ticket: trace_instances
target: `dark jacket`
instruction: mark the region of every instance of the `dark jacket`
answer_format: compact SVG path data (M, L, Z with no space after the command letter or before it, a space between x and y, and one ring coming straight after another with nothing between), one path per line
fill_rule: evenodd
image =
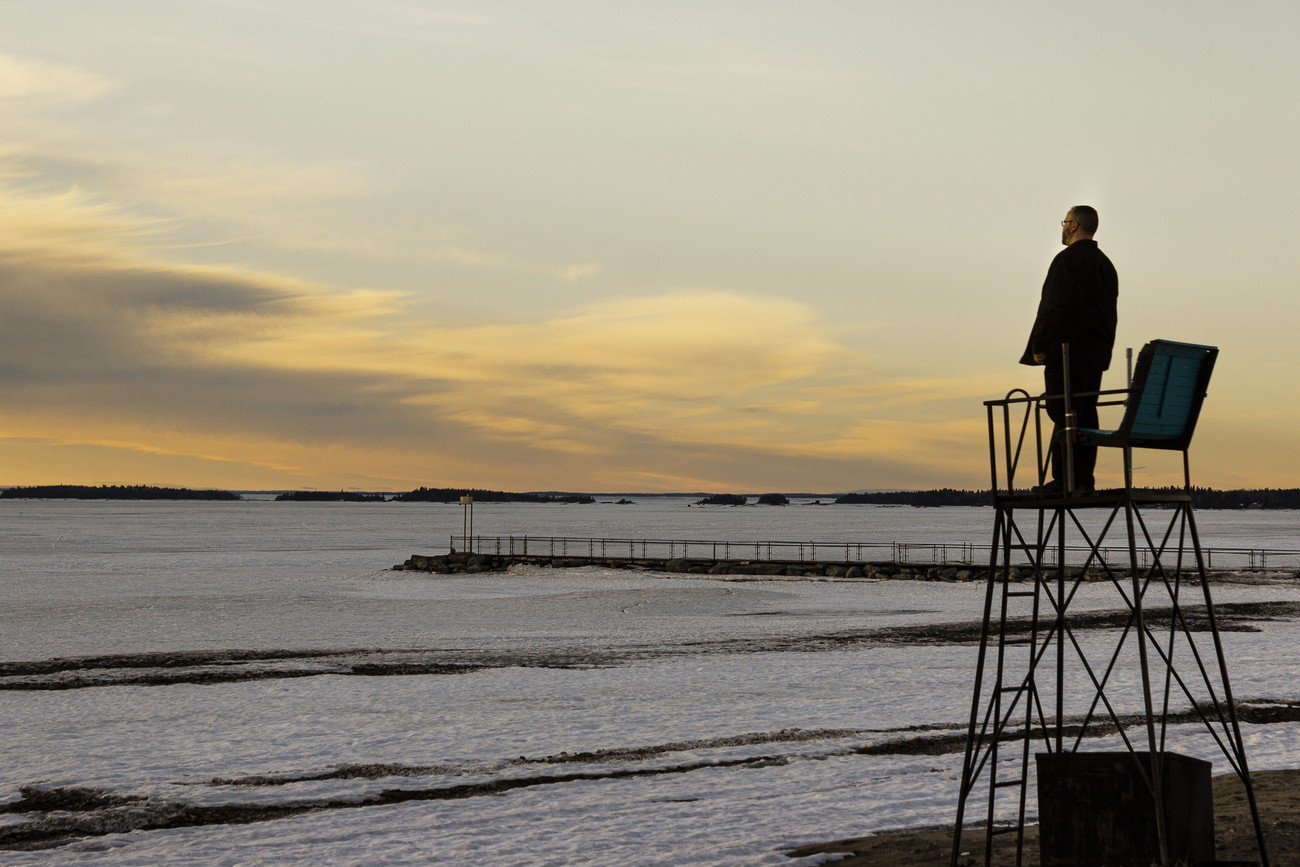
M1065 248L1053 259L1044 284L1035 322L1026 349L1019 363L1034 366L1033 354L1046 354L1048 366L1060 366L1061 343L1069 343L1071 367L1077 370L1103 371L1109 368L1116 332L1118 283L1116 269L1093 239L1082 239Z

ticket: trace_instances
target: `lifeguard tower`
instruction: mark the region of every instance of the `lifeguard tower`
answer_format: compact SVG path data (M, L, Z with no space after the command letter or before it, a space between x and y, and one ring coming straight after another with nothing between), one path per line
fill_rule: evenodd
M1245 787L1262 867L1269 863L1192 507L1188 450L1218 351L1213 347L1157 339L1141 349L1127 389L1098 392L1100 406L1124 406L1123 419L1115 430L1075 429L1069 394L1037 397L1016 389L1004 399L986 402L995 521L951 863L993 865L995 837L1014 840L1014 864L1024 864L1026 808L1031 771L1037 771L1040 863L1046 867L1215 863L1209 757L1223 758ZM1122 488L1076 491L1069 470L1064 492L1034 492L1046 479L1051 425L1042 423L1048 397L1066 401L1065 438L1095 446L1116 450L1124 462ZM1134 487L1134 450L1182 452L1183 487L1148 489Z

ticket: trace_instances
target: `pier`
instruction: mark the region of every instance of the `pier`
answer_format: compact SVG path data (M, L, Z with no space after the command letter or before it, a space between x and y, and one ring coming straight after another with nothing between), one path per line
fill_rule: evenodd
M394 570L453 573L501 571L517 564L560 568L598 567L706 575L745 575L813 579L983 580L987 573L987 549L970 541L946 543L687 540L528 536L451 535L447 554L415 554ZM1300 550L1237 548L1202 548L1207 568L1217 572L1257 572L1280 578L1300 576ZM1062 556L1066 566L1082 567L1097 550L1086 545L1047 548L1041 553L1043 565L1056 565ZM1102 548L1102 553L1127 556L1128 548ZM1140 565L1145 566L1151 553L1139 551ZM1032 563L1026 556L1020 565L1028 572Z

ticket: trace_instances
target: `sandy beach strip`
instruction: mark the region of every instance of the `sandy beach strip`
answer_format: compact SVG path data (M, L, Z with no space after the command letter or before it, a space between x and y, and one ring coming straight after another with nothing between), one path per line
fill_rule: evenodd
M791 858L844 853L845 857L828 862L840 867L945 867L950 864L953 833L951 828L928 828L813 844L788 851ZM1257 771L1252 776L1273 867L1300 867L1300 770ZM1256 839L1243 788L1237 776L1230 774L1213 778L1217 860L1231 862L1257 863ZM961 865L983 865L984 835L980 830L963 833ZM994 864L1015 864L1014 835L1004 835L994 841ZM1024 864L1038 864L1037 826L1026 827Z

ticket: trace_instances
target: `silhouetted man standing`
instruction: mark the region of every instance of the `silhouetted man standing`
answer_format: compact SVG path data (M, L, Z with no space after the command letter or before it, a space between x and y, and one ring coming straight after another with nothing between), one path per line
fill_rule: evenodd
M1065 391L1061 344L1069 344L1071 405L1079 428L1097 428L1097 396L1081 394L1100 390L1101 378L1110 363L1117 322L1117 273L1112 263L1092 239L1100 223L1095 209L1084 204L1073 207L1062 222L1062 242L1067 248L1056 255L1049 268L1031 335L1020 364L1045 365L1045 389L1047 395L1062 395ZM1064 493L1066 471L1061 432L1065 425L1064 401L1059 398L1047 401L1046 409L1054 424L1050 483L1035 489L1035 493ZM1092 490L1095 486L1096 447L1076 445L1073 450L1075 490Z

